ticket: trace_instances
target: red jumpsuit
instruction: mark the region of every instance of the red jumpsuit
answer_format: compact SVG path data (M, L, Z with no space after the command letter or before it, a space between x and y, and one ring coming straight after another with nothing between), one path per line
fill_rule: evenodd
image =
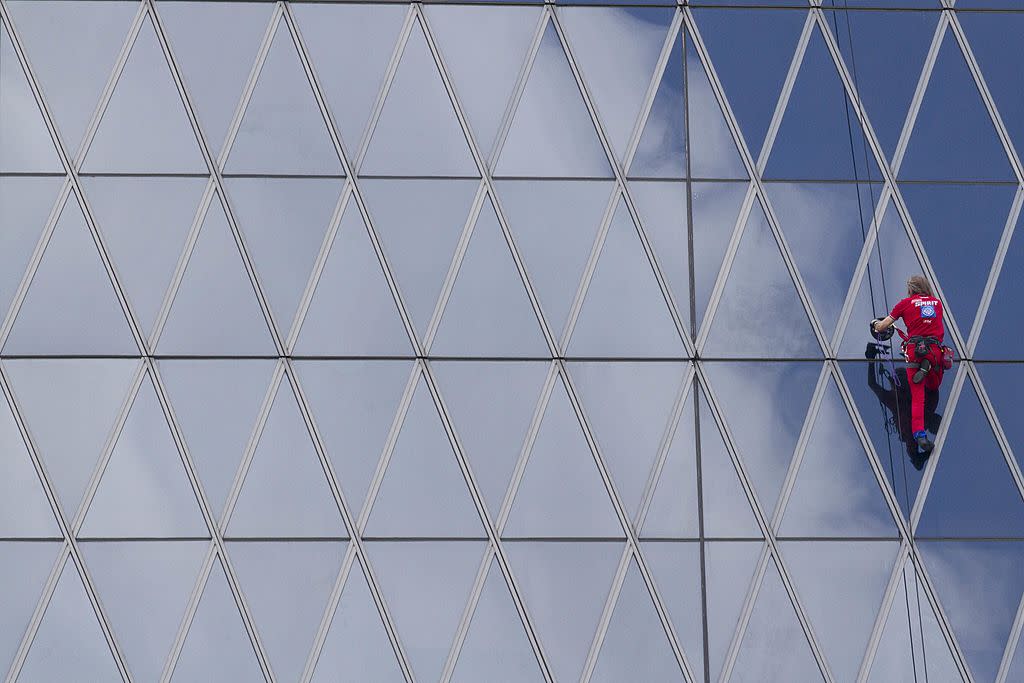
M925 431L924 420L924 402L926 390L933 391L938 390L943 378L943 357L941 343L944 337L943 310L941 302L933 296L913 295L902 300L895 305L890 314L893 319L903 319L909 337L919 336L936 338L941 344L932 344L926 357L931 363L932 367L921 383L914 383L912 379L918 368L908 367L906 371L911 395L911 427L914 433ZM917 357L915 344L906 344L905 351L909 363L916 363L923 359Z

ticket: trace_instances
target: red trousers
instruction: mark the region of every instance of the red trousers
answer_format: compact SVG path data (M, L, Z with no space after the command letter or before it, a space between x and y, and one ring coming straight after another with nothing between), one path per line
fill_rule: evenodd
M932 367L921 383L913 383L913 375L917 372L918 368L909 367L906 369L911 398L911 428L913 433L925 431L924 411L925 395L926 390L933 391L938 389L942 381L944 371L943 367L942 348L938 345L932 345L925 357L931 362ZM906 347L905 352L909 362L916 363L919 359L916 353L916 345L911 344Z

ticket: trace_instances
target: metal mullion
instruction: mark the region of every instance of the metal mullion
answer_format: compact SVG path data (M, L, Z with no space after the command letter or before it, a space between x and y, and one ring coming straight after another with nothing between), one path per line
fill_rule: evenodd
M127 667L116 641L113 630L100 604L97 592L85 570L85 565L72 532L72 528L60 507L57 496L46 475L39 452L17 405L4 368L0 364L0 388L7 402L40 482L64 539L65 547L60 553L65 559L56 578L51 575L52 587L48 586L50 593L40 604L43 611L37 610L39 621L32 626L37 632L61 574L67 569L68 555L75 568L119 673L124 681L132 681ZM16 680L24 664L35 637L34 632L30 641L27 633L8 675L9 680Z
M875 657L896 598L900 584L903 578L909 556L910 546L908 540L904 539L901 543L894 562L893 568L869 637L857 678L855 683L867 683ZM913 632L907 633L912 642Z
M973 380L973 386L992 429L998 445L1003 453L1013 479L1019 490L1024 498L1024 476L1016 458L1011 444L1003 429L994 406L989 396L978 371L974 363L965 363L969 377Z
M75 196L92 239L137 348L141 354L146 348L145 340L139 329L126 297L118 282L113 264L105 247L77 174L78 164L69 157L58 134L56 125L42 95L42 91L28 61L19 36L10 18L6 5L0 3L0 18L6 26L12 46L50 134L60 161L67 175L71 191ZM127 60L130 49L140 29L145 13L141 4L132 24L115 69L100 101L99 108L94 115L90 130L83 142L83 157L103 111L113 92L114 86ZM18 313L24 300L18 301ZM17 315L12 307L10 315Z
M14 654L9 670L4 675L4 683L14 683L23 665L56 587L67 561L70 549L66 539L61 539L57 556L44 583L35 607L25 631Z
M303 682L311 681L315 673L316 668L332 624L339 608L342 595L350 577L353 563L358 563L355 545L350 541L347 546L338 575L331 590L323 616L314 636L312 647L301 676L299 680Z
M489 515L483 496L476 482L464 450L427 360L421 360L423 375L448 438L455 457L467 485L480 519L494 552L494 556L503 575L531 646L545 680L549 683L554 679L541 647L539 638L526 610L525 604L505 553L499 531ZM467 610L460 628L468 628L468 621L473 614Z
M958 368L953 380L942 422L936 436L932 455L929 459L920 483L918 493L910 514L910 525L911 539L915 535L926 499L939 462L943 454L943 448L952 418L958 406L959 398L968 375L966 367L969 363L963 361Z
M668 614L640 548L636 531L632 527L626 508L616 490L610 473L600 453L596 439L585 416L584 410L564 360L558 360L557 364L572 407L580 424L589 449L596 465L616 515L626 537L626 544L633 552L642 577L651 597L665 633L677 662L687 680L692 681L697 680L687 657L676 637ZM603 632L598 634L603 638Z
M705 395L721 434L728 453L736 470L739 481L747 496L757 523L774 558L783 584L817 664L825 680L830 683L833 679L822 649L811 628L810 622L797 596L796 591L778 547L770 521L765 515L759 503L752 483L745 471L729 427L725 419L725 414L709 381L703 368L699 366L698 373Z
M344 183L333 212L305 288L302 294L292 320L291 328L285 340L285 354L290 357L296 343L307 313L331 252L344 215L347 209L352 187L351 183L347 178Z
M200 150L220 198L227 223L242 261L257 301L263 314L277 354L282 355L284 351L283 342L268 301L259 282L255 266L245 246L245 242L225 186L221 168L211 150L203 132L180 70L175 60L161 21L152 0L142 0L150 16L159 43L169 66L172 76L190 122ZM236 120L245 113L241 106L236 114ZM225 143L225 160L231 145ZM279 16L275 15L271 22L280 21ZM233 128L237 125L232 121Z
M167 654L159 683L169 683L178 659L182 650L196 612L200 603L217 555L216 541L211 541L204 559L200 567L197 579L189 598L171 649Z
M693 380L695 371L693 362L688 362L679 388L667 422L664 428L655 463L650 473L641 499L641 503L636 516L635 527L638 531L638 540L650 509L655 493L677 433L688 401L692 399Z
M649 264L654 275L682 346L690 354L696 354L688 333L689 325L680 318L679 310L655 252L643 227L643 223L632 199L621 164L618 161L609 139L597 114L597 108L585 84L581 69L578 64L557 15L552 9L551 14L551 21L578 88L585 104L607 160L621 191L621 195ZM571 316L569 327L570 336L575 322ZM570 343L568 335L564 344Z
M118 411L114 425L109 433L95 465L80 502L78 508L70 518L69 523L69 529L77 539L78 533L81 529L100 483L138 395L141 390L146 377L146 365L144 361L138 361L136 366L133 377L129 385L129 389Z
M560 352L552 331L545 317L538 297L531 283L522 258L513 236L495 187L490 166L472 133L467 116L456 92L440 51L435 40L425 13L420 6L414 5L425 39L456 115L483 183L489 196L503 235L536 316L550 353L553 357ZM542 10L533 42L522 69L517 87L518 94L511 101L505 115L507 126L511 125L514 108L521 97L529 70L539 48L546 23L545 14ZM495 149L501 149L497 143Z
M485 201L487 190L486 182L481 179L466 220L460 233L460 237L450 261L442 287L424 335L423 345L425 350L425 355L429 356L431 347L443 317L474 233Z
M290 4L283 4L283 19L289 27L292 39L312 90L326 124L327 131L345 174L351 184L353 198L359 211L372 246L380 265L414 351L418 357L423 355L421 343L414 325L401 296L397 283L377 233L371 216L365 204L356 171L360 162L360 156L351 162L344 149L341 136L336 126L297 23L292 16ZM364 148L368 143L388 91L415 18L411 7L402 26L391 62L375 108L368 122Z
M753 573L737 623L720 669L719 683L728 683L737 660L745 634L764 580L772 555L770 546L766 541L762 546L760 554Z
M493 545L488 542L470 592L470 595L460 620L440 678L441 683L447 683L453 675L472 620L476 610L488 576L490 567L494 559Z
M363 544L362 532L376 493L372 485L361 517L357 519L353 515L340 486L322 437L315 423L309 404L292 366L292 361L287 359L286 367L298 405L339 510L350 537L349 543L352 553L361 562L366 582L402 672L407 681L414 681L412 669L399 638L398 633L384 599ZM403 421L418 380L419 368L414 368L405 392L377 473L375 485L378 489L399 430L399 426ZM329 605L317 634L307 667L307 673L311 677L315 670L314 656L318 658L334 615L336 608ZM347 571L343 565L338 581L339 585L343 580L342 575ZM336 586L339 601L344 587Z
M973 357L991 305L1000 276L1004 267L1006 257L1013 239L1024 202L1024 186L1018 188L1011 206L1010 212L999 242L996 252L980 301L971 333L966 342L965 354L969 358Z
M33 252L28 262L18 287L15 291L6 314L6 318L0 324L0 350L2 350L12 329L39 265L61 215L72 192L72 182L69 175L62 184L61 189L40 234Z
M1006 683L1015 653L1020 644L1019 640L1020 634L1024 628L1024 596L1022 596L1011 629L1001 664L997 673L996 683Z
M616 607L629 569L629 562L633 555L631 547L627 544L623 546L621 556L602 610L592 642L585 660L584 667L580 680L581 683L588 683L593 675Z
M915 572L915 578L918 590L923 589L927 601L931 606L938 627L946 641L955 664L963 679L967 681L974 681L973 675L953 631L943 606L934 587L934 583L928 575L928 571L916 547L913 543L910 548L910 560ZM922 644L924 641L924 634L922 629Z
M775 508L770 519L773 533L777 533L781 524L805 456L810 437L817 422L817 418L829 386L830 370L827 362L822 365L816 385L812 393L807 413L796 443L785 478L779 493Z

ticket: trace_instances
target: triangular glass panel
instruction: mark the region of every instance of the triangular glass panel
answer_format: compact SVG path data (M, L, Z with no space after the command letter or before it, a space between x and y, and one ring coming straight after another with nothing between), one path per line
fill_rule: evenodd
M698 329L702 323L713 290L720 272L729 243L735 229L748 187L747 183L701 183L692 184L692 206L695 318Z
M676 660L667 635L656 611L650 594L641 576L635 560L631 560L605 635L591 680L601 682L616 682L625 680L672 681L685 681L682 670Z
M620 537L623 533L577 417L561 382L556 382L551 394L513 503L503 535L512 537Z
M582 672L622 553L622 544L610 542L592 543L573 542L507 543L506 551L521 594L555 680L577 680Z
M0 21L0 108L5 114L0 120L0 172L59 172L63 170L62 163L56 152L42 113L36 103L27 79L11 42L7 26Z
M162 26L167 36L192 106L195 110L211 152L216 157L221 149L231 122L235 114L265 33L272 8L259 4L223 5L215 3L196 2L184 4L170 3L158 7Z
M688 175L687 157L686 104L685 100L683 42L678 33L673 39L673 46L639 140L629 168L629 176L641 178L682 178Z
M624 202L620 201L613 217L568 346L569 353L578 356L628 357L679 357L686 353L647 255Z
M1024 503L982 408L972 384L967 382L961 391L945 441L937 455L940 457L916 531L917 536L958 537L1024 537Z
M681 363L636 363L583 362L569 364L570 373L578 390L586 417L628 516L635 519L654 465L660 453L686 366Z
M35 75L43 91L69 155L75 154L122 48L128 30L139 7L130 3L110 3L99 1L77 0L73 1L39 3L27 1L16 1L9 4L9 9Z
M383 537L479 537L483 535L483 526L474 505L467 485L426 383L421 376L414 393L392 453L365 530L365 535Z
M144 334L152 331L186 242L206 180L194 178L124 177L85 177L82 181L87 191L91 208L123 289Z
M1024 465L1024 422L1017 417L1021 399L1021 388L1024 384L1024 364L994 364L980 363L975 365L983 381L986 392L991 402L997 418L1019 465Z
M712 680L719 680L726 656L737 631L737 625L750 591L757 587L751 585L763 544L759 542L712 542L707 544L705 553L706 599L709 668Z
M671 621L677 637L692 670L699 680L704 670L703 632L703 617L701 559L700 544L691 542L643 542L641 548L658 592Z
M817 357L822 353L810 326L808 317L761 206L756 202L752 208L721 297L704 350L704 355L712 357ZM778 320L787 320L786 325L780 326Z
M830 380L811 431L779 531L779 536L862 537L897 537L896 526L870 466L869 457L864 450L845 406L834 383Z
M686 397L684 407L674 428L671 444L655 486L647 512L640 530L643 537L683 538L695 538L699 535L696 457L696 424L694 412L694 401L691 394Z
M835 542L783 542L782 551L798 595L835 679L849 681L856 680L880 606L893 569L898 549L898 542L856 541Z
M262 178L238 178L226 180L227 190L239 226L279 328L286 330L290 328L303 293L331 222L341 188L340 183L334 179Z
M1006 341L1019 338L1024 335L1019 316L1014 314L1018 305L1017 298L1024 285L1024 212L1016 224L1001 270L995 282L995 287L974 353L974 358L985 359L1024 359L1024 347Z
M157 347L162 354L209 355L271 355L274 349L265 320L219 199L215 198L210 205L169 313Z
M312 678L312 683L330 683L341 680L365 680L383 683L400 683L405 680L360 566L357 561L350 571L336 611L333 617Z
M28 538L59 537L61 533L32 462L30 455L6 399L0 399L0 479L0 538ZM0 669L4 668L4 662L0 659Z
M542 38L523 91L495 167L495 174L505 176L565 177L611 177L612 171L554 26L549 23Z
M481 594L477 603L451 680L464 683L491 679L498 676L525 682L543 680L543 676L526 635L521 618L515 608L505 581L496 562L492 560Z
M832 333L836 326L865 240L865 235L873 220L875 208L883 189L879 186L864 184L830 183L767 183L765 188L793 256L826 334ZM823 226L828 226L826 238L823 232Z
M933 180L1014 180L1012 169L953 31L947 31L935 62L898 174L900 179ZM949 136L949 124L954 119L957 123L958 136Z
M69 197L37 267L3 350L7 354L138 354L138 349L132 338L122 310L77 200Z
M918 184L902 184L901 191L936 274L944 286L946 310L956 316L960 330L967 335L971 329L1016 190L1016 186L1002 185L988 185Z
M0 320L6 315L39 240L63 179L50 177L34 177L0 176L0 223L4 228L0 233Z
M434 361L431 365L461 444L474 475L475 481L492 516L496 517L501 509L512 475L524 447L544 381L550 366L547 362L492 362Z
M870 670L869 683L886 683L893 680L906 681L925 678L931 683L962 683L963 679L958 672L948 645L942 634L931 606L908 560L896 582L896 593L886 620Z
M506 212L511 233L524 262L532 286L536 292L553 333L558 337L564 328L604 213L608 206L610 183L602 181L507 181L498 183L500 201Z
M1022 676L1024 676L1024 647L1021 647L1020 639L1018 639L1015 651L1009 667L1007 676L1005 680L1016 680Z
M377 468L412 368L412 363L403 361L350 361L297 361L294 366L328 456L331 460L339 484L354 514L358 514L362 507L372 478Z
M296 401L290 381L283 378L261 434L228 525L226 534L236 537L331 537L345 534L345 528L308 430Z
M27 630L60 547L61 543L34 543L2 542L0 546L0 553L5 559L0 586L0 604L3 608L0 612L0 671L7 672L13 662L20 644Z
M852 304L852 311L839 350L839 356L845 358L863 358L865 343L874 341L864 323L876 317L885 317L896 303L906 296L906 276L925 272L912 246L902 219L891 200L879 224L877 241L871 248L867 269L861 277L858 293Z
M351 150L357 149L384 80L385 71L401 29L407 7L399 5L319 4L297 4L291 9L317 72L319 82L341 135Z
M656 256L667 286L671 292L677 313L689 328L690 316L690 258L687 206L689 193L685 184L681 182L646 181L635 181L628 186L640 223L643 227L652 249Z
M299 680L327 605L329 596L337 578L345 551L345 544L330 542L279 542L275 543L231 543L229 552L258 633L276 677L282 680Z
M264 678L234 598L219 559L212 568L174 670L171 680L183 683L205 679L247 681L260 681Z
M384 597L411 666L418 680L438 680L451 647L460 618L464 612L485 546L479 542L367 542L367 550Z
M767 680L810 681L824 680L809 645L774 562L770 560L768 565L740 646L730 681L754 683Z
M427 5L424 10L459 99L482 154L488 159L528 51L540 14L535 8L488 6ZM489 55L485 61L479 58L484 54Z
M349 201L302 324L295 348L296 355L408 355L411 350L408 337L378 258L371 244L362 216L354 201Z
M204 173L208 170L150 19L145 19L103 114L82 166L83 172L117 172Z
M151 381L147 378L143 380L116 441L79 533L80 537L208 537L208 531L195 496L182 464L181 458Z
M343 171L308 79L304 71L286 22L282 20L279 24L231 147L225 168L228 173L254 173L340 175Z
M810 402L821 368L820 363L706 363L704 368L713 387L738 452L748 472L764 512L769 515L775 507L805 421Z
M159 360L158 367L191 460L194 465L213 515L219 519L240 463L251 438L261 405L265 399L274 365L273 361L232 359L228 360Z
M621 160L642 109L643 101L663 48L674 13L664 8L640 7L621 8L613 7L579 7L562 9L558 16L571 49L580 68L609 141ZM670 66L666 73L680 74L681 62ZM681 97L683 84L680 77L675 85ZM675 110L681 124L682 108ZM659 112L659 118L668 112Z
M1024 99L1022 92L1020 71L1012 67L1012 62L1003 61L1016 55L1016 38L1024 27L1021 16L1015 13L986 13L978 12L957 16L970 43L973 54L984 74L986 84L1011 138L1017 150L1024 148ZM967 6L970 0L961 0L960 6ZM996 5L997 0L989 0L985 5ZM1010 0L1009 5L1017 5L1016 0Z
M923 68L938 18L936 12L878 11L851 12L830 10L825 16L832 29L833 35L857 89L858 95L886 157L891 157L904 126L913 96ZM878 5L877 0L872 0L869 4Z
M863 131L821 32L814 29L805 52L764 172L766 178L821 180L878 180L881 175L876 161L868 148Z
M806 11L793 10L735 9L708 9L695 9L694 14L698 28L723 87L731 109L738 122L751 154L757 158L793 58L802 26L807 18Z
M489 198L482 206L431 348L431 354L446 356L498 356L502 357L547 356L548 350L534 311Z
M996 679L1024 588L1024 575L1019 571L1024 555L1024 544L1017 542L942 542L919 543L924 563L966 660L976 680L991 681Z
M13 390L16 402L67 518L74 518L89 479L111 433L129 390L130 382L137 368L137 361L121 359L67 359L4 361L4 368Z
M689 135L690 175L699 178L747 179L747 172L721 106L712 87L707 71L696 49L690 34L684 32L686 74Z
M705 528L704 532L706 536L729 538L761 538L761 532L727 449L723 436L709 406L708 400L702 389L699 396L699 425L701 476Z
M893 491L904 517L908 517L917 494L927 460L918 454L918 447L910 425L911 411L910 397L905 370L899 360L900 367L881 359L871 362L845 362L839 364L871 443ZM925 427L934 434L940 426L948 393L926 392L925 411Z
M159 681L199 573L201 562L210 544L201 541L86 543L81 545L92 580L130 672L136 681Z
M97 683L121 681L121 676L74 563L67 559L18 677L21 681L89 680Z
M360 173L367 174L446 176L478 176L478 170L470 153L470 149L419 22L415 21L369 141ZM413 110L418 114L413 117L408 116Z
M471 203L479 184L474 180L421 180L370 180L362 183L362 190L372 222L412 319L421 334L425 332L432 315L470 212Z

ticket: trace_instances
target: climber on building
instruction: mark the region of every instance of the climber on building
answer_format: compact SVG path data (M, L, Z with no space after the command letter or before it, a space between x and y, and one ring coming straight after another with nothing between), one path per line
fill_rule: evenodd
M925 427L925 393L937 391L942 381L944 370L951 366L952 353L944 344L943 305L934 295L927 279L922 275L913 275L907 281L907 297L898 302L887 317L871 321L871 330L876 339L887 340L892 336L892 329L897 319L902 319L907 328L906 334L897 328L903 340L902 349L906 359L911 401L911 427L915 441L922 452L930 452L933 447Z

